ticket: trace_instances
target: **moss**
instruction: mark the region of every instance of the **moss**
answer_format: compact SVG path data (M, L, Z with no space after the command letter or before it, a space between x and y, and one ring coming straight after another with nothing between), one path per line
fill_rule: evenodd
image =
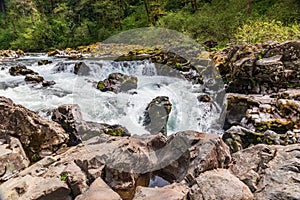
M68 174L69 173L65 172L61 174L60 180L64 182L67 180Z
M99 81L97 85L97 89L103 91L105 88L105 83L103 81Z

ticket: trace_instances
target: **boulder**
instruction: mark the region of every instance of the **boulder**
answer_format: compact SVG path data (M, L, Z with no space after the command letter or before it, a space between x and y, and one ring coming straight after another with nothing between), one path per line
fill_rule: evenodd
M9 71L10 75L15 76L26 75L30 74L33 75L37 75L37 73L30 69L27 69L27 67L23 65L20 65L16 66L10 67Z
M158 96L151 101L146 108L144 115L143 126L145 126L145 129L149 131L152 134L156 134L160 132L164 134L165 135L167 135L167 123L172 107L172 105L168 97L164 96Z
M64 129L70 136L69 140L68 145L75 145L79 144L83 140L87 140L95 136L102 134L106 134L114 136L130 136L130 134L126 128L120 125L111 125L103 123L84 121L82 117L81 111L79 105L75 104L64 104L53 110L52 115L52 120L60 124Z
M28 175L23 177L19 177L15 179L11 179L6 182L0 186L0 194L2 194L2 198L6 200L10 200L23 199L30 200L43 199L48 200L53 199L68 200L71 198L70 194L70 190L66 183L56 178L46 177L48 178L39 177L35 177Z
M69 135L69 138L68 145L72 146L75 145L79 144L81 141L80 135L79 137L78 132L76 125L76 122L80 123L82 121L82 117L79 105L75 104L64 104L66 105L62 105L57 108L53 110L52 116L52 120L60 124L63 128Z
M137 77L133 76L131 76L119 73L111 73L108 78L103 81L99 81L96 88L103 92L110 91L117 93L122 92L127 92L132 89L136 89L137 87Z
M115 192L99 177L93 182L87 192L77 197L75 200L115 200L122 200L120 196Z
M53 62L50 60L40 60L39 62L38 60L38 65L45 65L50 64Z
M185 185L181 183L173 183L175 184L170 185L160 188L156 188L142 187L140 186L136 188L136 192L134 197L133 200L179 200L183 200L187 199L187 195L189 188Z
M12 137L8 135L0 135L0 181L5 181L17 174L22 170L27 167L28 167L30 163L29 160L26 155L20 142L17 138Z
M167 144L165 146L162 150L157 152L157 156L159 160L161 167L155 174L163 178L171 183L174 182L179 182L185 180L189 184L193 183L195 178L200 174L206 171L218 168L226 168L230 165L231 161L231 157L230 152L228 147L222 140L219 135L215 134L209 134L201 133L194 131L183 131L171 135L168 138Z
M188 195L188 199L195 200L230 200L234 199L239 200L253 200L254 196L251 192L249 188L241 181L227 170L225 169L217 169L215 170L208 171L199 175L195 180L195 184L191 188Z
M56 82L54 81L50 81L44 80L42 83L43 88L44 87L48 87L56 84Z
M300 153L300 143L287 146L282 146L276 145L272 146L262 145L257 145L247 149L238 152L232 155L235 162L231 169L232 173L245 183L251 189L255 196L255 199L299 199L300 195L300 173L299 168L300 159L299 161Z
M79 62L75 63L74 69L74 73L78 75L82 75L85 76L89 75L91 70L87 65L86 63L82 62Z
M43 77L36 74L28 74L27 76L26 74L25 80L26 82L35 83L39 83L44 81L44 78Z
M19 138L26 153L28 157L31 161L35 161L44 156L51 154L59 149L61 145L67 143L69 138L68 134L64 131L60 125L54 122L49 121L41 117L36 113L27 109L23 106L14 104L10 99L4 97L0 97L0 135L8 135Z

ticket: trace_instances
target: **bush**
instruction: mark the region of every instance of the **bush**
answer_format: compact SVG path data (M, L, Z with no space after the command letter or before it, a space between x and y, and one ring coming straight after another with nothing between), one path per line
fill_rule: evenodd
M235 33L233 43L257 43L271 40L273 41L282 42L286 40L290 40L299 39L300 37L300 25L295 23L295 24L288 26L284 26L282 22L273 20L272 21L256 20L250 20L236 30L238 31Z

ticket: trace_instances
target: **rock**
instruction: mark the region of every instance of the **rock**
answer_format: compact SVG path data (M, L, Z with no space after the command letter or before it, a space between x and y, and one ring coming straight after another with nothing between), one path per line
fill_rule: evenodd
M110 200L122 200L120 196L109 187L101 178L97 178L92 184L87 192L77 197L76 200Z
M71 193L73 197L75 197L87 191L89 187L87 183L88 183L88 179L86 175L81 169L75 162L71 162L67 164L66 167L61 174L61 180L66 182L71 190Z
M166 186L161 188L157 188L141 187L142 186L137 187L135 195L133 199L134 200L179 200L183 200L187 199L188 188L186 185L178 183L174 183L174 184Z
M0 181L5 181L17 174L22 170L27 167L28 167L30 163L28 158L27 157L19 140L16 138L6 135L0 135Z
M167 143L163 151L159 152L158 157L159 161L163 167L158 172L157 170L157 175L172 183L173 182L179 182L183 180L183 179L189 184L193 183L194 179L204 172L210 170L218 168L227 168L231 162L231 157L230 152L228 147L222 140L219 135L215 134L209 134L201 133L194 131L182 131L169 136Z
M85 76L89 75L91 70L87 65L86 63L82 62L79 62L75 63L74 69L74 73L78 75L82 75Z
M200 94L197 98L199 102L211 102L212 100L210 96L211 95L205 94L201 95Z
M50 60L40 60L39 62L38 60L38 65L45 65L50 64L53 62Z
M81 139L78 133L77 127L76 126L76 122L80 123L82 121L82 117L81 112L79 105L75 104L67 104L59 106L57 109L53 109L52 120L60 124L63 128L69 135L69 138L68 145L71 146L79 144L81 141Z
M284 42L283 44L270 42L262 44L251 45L247 44L241 45L236 45L228 48L215 54L213 59L216 63L216 65L219 69L224 81L228 84L227 92L263 94L269 94L280 91L278 89L293 88L299 87L299 80L300 74L299 70L300 62L299 58L300 46L300 40Z
M4 97L0 97L0 134L4 135L7 134L11 136L19 138L28 157L31 161L35 161L42 157L44 153L50 154L58 150L60 146L67 142L69 138L68 134L63 130L59 124L47 120L42 118L34 112L29 110L22 106L14 104L10 99Z
M15 76L24 75L33 74L31 75L36 75L37 73L30 69L27 69L27 67L23 65L19 65L17 66L11 67L9 70L10 75Z
M44 80L42 83L43 88L44 87L48 87L56 84L56 82L54 81L48 81Z
M233 154L233 158L235 162L231 169L232 173L245 183L254 193L256 199L299 199L300 193L300 179L299 166L300 144L296 144L292 145L286 146L273 145L275 146L257 145Z
M44 81L44 78L41 76L35 74L31 75L33 74L28 74L27 76L26 74L25 81L32 83L39 83Z
M2 194L2 198L6 200L27 199L25 200L48 199L53 199L68 200L71 198L69 194L70 194L70 190L67 185L67 184L60 180L56 178L51 178L35 177L28 175L22 177L17 177L19 178L9 180L0 186L0 193Z
M103 123L84 121L82 117L81 111L79 105L75 104L67 104L59 106L57 109L53 109L52 116L52 120L62 125L66 132L69 133L70 137L68 145L75 145L79 144L83 140L87 140L93 137L97 136L101 134L106 134L114 136L130 136L130 134L126 128L120 125L111 125Z
M294 132L300 124L300 104L298 98L300 94L299 90L289 90L272 95L254 95L228 94L227 98L228 102L226 117L224 128L226 130L223 138L230 147L232 152L235 152L239 150L259 143L283 145L298 143L300 135Z
M130 76L119 73L111 73L108 78L103 81L99 81L96 88L103 92L110 91L117 93L122 92L126 92L132 89L137 89L137 78L134 76Z
M198 200L230 200L234 199L241 200L250 200L255 198L247 186L236 177L229 172L228 170L224 169L217 169L215 170L208 171L199 175L195 180L196 182L191 188L188 195L189 199Z
M149 131L152 134L156 134L160 132L164 134L165 135L167 135L167 122L172 108L172 104L170 102L168 97L164 96L159 96L155 98L148 104L148 105L144 113L143 127L145 125L145 129Z

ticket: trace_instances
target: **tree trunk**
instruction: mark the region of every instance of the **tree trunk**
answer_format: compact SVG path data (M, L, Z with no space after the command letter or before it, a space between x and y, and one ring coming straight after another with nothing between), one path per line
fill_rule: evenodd
M251 0L248 0L247 7L247 11L246 16L249 17L250 15L251 4Z

